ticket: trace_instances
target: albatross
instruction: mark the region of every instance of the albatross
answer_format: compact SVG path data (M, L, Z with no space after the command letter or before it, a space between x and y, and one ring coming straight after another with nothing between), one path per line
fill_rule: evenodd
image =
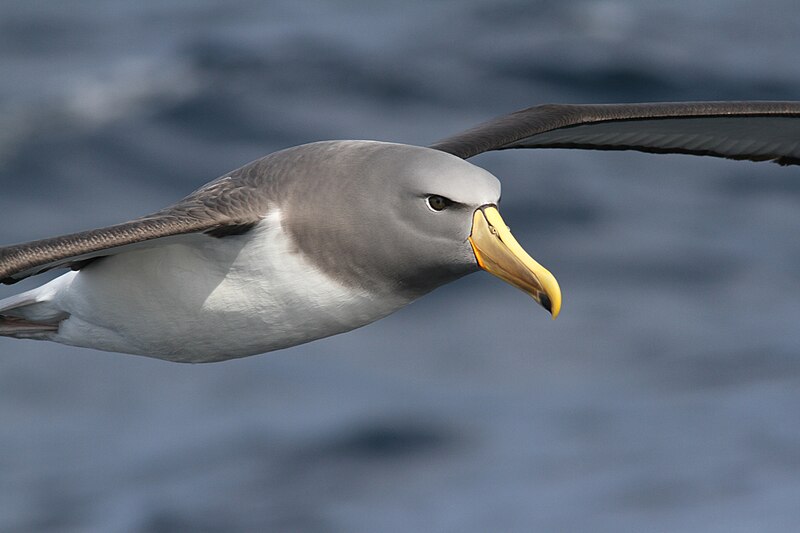
M269 352L358 328L392 313L439 286L482 269L526 292L555 318L561 310L561 292L555 277L523 250L499 213L500 183L491 173L465 161L483 152L516 148L567 148L691 154L792 165L800 164L800 102L696 102L684 103L577 105L555 104L535 106L500 117L426 147L361 140L315 142L275 152L211 181L171 206L129 222L0 248L0 281L7 285L56 268L70 270L38 288L0 300L0 336L48 341L108 351L144 355L177 362L211 362Z

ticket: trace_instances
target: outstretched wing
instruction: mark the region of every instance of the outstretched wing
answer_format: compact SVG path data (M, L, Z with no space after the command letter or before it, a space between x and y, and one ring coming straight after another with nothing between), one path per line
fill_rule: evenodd
M193 233L205 233L215 237L243 233L259 222L267 210L267 199L255 184L253 177L258 174L258 161L212 182L172 206L153 214L126 223L55 237L0 248L0 283L11 284L30 276L60 267L79 268L95 258L116 254L135 246L149 245L152 240Z
M608 150L634 150L653 153L677 153L714 156L741 160L762 161L769 160L784 165L800 164L800 102L689 102L685 103L658 103L579 105L557 104L535 106L500 117L459 134L436 142L431 147L465 159L488 151L515 148L570 148Z

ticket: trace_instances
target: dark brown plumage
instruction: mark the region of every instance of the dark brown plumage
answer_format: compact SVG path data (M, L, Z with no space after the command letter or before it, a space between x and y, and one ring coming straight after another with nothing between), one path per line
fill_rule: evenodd
M515 148L572 148L606 150L634 150L652 153L679 153L761 161L772 160L782 164L800 164L800 102L688 102L679 103L604 104L588 105L553 104L536 106L502 116L451 137L436 142L429 147L466 159L487 151ZM765 132L748 130L747 123L772 126L775 138L762 138ZM743 129L729 130L724 126L732 120L741 121ZM692 120L703 119L699 133L688 126L698 126ZM652 131L636 136L647 122ZM698 142L697 135L706 135L706 143ZM778 125L790 127L790 131L783 131ZM779 124L779 119L790 119L784 124ZM721 123L719 128L714 127L715 122ZM787 133L796 134L788 138ZM593 135L592 131L603 133Z

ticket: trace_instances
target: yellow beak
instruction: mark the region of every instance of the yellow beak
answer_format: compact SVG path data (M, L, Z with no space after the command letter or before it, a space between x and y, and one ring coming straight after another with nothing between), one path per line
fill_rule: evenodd
M527 293L552 314L553 320L558 316L561 306L561 291L555 277L526 253L513 236L501 217L495 206L487 205L476 210L473 217L473 225L469 239L478 263L481 268Z

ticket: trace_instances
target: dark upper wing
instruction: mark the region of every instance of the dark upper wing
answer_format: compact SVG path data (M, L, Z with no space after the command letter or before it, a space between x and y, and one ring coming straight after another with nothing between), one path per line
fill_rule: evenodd
M54 268L69 266L77 268L88 260L114 254L135 245L161 238L192 233L207 233L214 236L221 236L244 232L256 224L267 210L267 200L254 183L253 174L258 172L257 161L229 175L213 181L176 204L154 214L121 224L25 243L0 248L0 283L9 284Z
M784 165L800 164L800 102L689 102L685 103L659 103L580 105L556 104L535 106L500 117L459 134L434 143L431 147L465 159L487 151L515 148L571 148L609 150L634 150L653 153L679 153L761 161L770 160Z

